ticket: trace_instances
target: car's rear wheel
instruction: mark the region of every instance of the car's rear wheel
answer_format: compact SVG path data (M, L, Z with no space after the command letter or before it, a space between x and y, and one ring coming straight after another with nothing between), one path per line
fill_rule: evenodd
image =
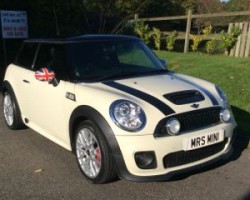
M101 131L93 121L88 120L81 123L78 127L76 131L75 140L75 148L78 165L81 171L87 179L94 183L103 183L111 181L115 176L115 170L113 160L110 153L107 143L105 140Z
M23 127L24 127L24 125L21 118L21 114L18 106L16 101L14 97L10 92L6 91L5 90L3 97L3 108L4 118L6 123L9 128L14 130L19 129Z

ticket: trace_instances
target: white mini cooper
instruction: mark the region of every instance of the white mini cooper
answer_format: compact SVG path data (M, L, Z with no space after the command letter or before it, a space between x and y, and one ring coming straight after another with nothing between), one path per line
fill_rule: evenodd
M87 179L94 183L104 183L112 180L117 175L128 180L141 181L156 181L169 179L174 175L212 162L229 154L231 148L236 125L225 95L219 87L209 82L192 77L175 73L166 69L163 61L159 60L139 38L124 36L100 35L87 35L60 40L25 40L14 63L8 66L3 83L3 111L7 126L12 129L18 129L24 126L28 126L54 142L75 153L80 170Z

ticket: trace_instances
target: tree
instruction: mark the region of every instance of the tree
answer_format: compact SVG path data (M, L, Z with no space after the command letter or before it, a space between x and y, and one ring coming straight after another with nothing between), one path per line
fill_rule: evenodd
M184 9L185 7L185 10L189 10L190 9L194 11L195 11L198 4L198 0L183 0L181 4Z
M222 4L220 0L197 0L198 3L197 4L196 9L197 13L201 14L218 13L222 12L224 11L224 7L223 2ZM205 27L210 25L214 26L218 26L227 25L228 23L228 21L221 17L219 19L217 18L199 18L195 20L195 25L198 29L199 32L203 27Z
M250 0L231 0L229 1L225 4L226 10L233 11L239 11L250 10Z
M161 16L165 16L170 15L168 16L175 15L179 14L177 15L185 14L185 9L181 6L182 0L157 0L150 2L150 5L146 7L145 8L141 13L143 17L150 17Z
M224 4L219 0L185 0L180 4L186 9L190 9L194 12L192 13L203 14L216 13L223 12L224 10ZM203 27L211 25L215 26L228 24L227 23L223 18L219 18L221 19L219 20L216 18L199 18L194 20L194 23L198 30L198 33L200 33Z
M243 11L250 10L250 0L231 0L226 3L225 4L225 9L228 11ZM248 21L250 20L250 17L248 16L239 16L235 17L231 17L229 18L230 22Z
M86 12L85 17L86 21L93 21L98 22L99 26L98 27L98 31L94 29L94 32L100 32L98 33L108 32L119 33L128 21L128 20L132 18L135 13L139 13L141 12L153 2L153 0L81 0L83 10ZM99 23L96 18L99 14ZM108 23L106 22L111 22L112 20L112 23ZM109 24L109 27L107 27L107 24ZM116 24L115 26L112 24Z
M153 0L116 0L115 4L116 8L120 13L120 17L121 19L116 25L111 32L114 33L118 33L122 32L125 26L127 25L128 21L129 20L136 14L140 14L154 2Z

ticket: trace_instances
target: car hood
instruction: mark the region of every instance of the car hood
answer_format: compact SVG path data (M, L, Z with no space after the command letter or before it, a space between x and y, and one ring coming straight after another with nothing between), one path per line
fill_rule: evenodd
M211 85L214 87L214 85L205 81L198 79L186 76L179 75L174 73L168 73L170 74L148 76L146 77L139 77L120 80L103 82L108 86L120 91L131 95L141 99L156 106L160 104L164 104L169 107L169 112L163 113L166 115L173 113L170 110L174 110L174 112L182 112L191 110L194 103L199 105L195 105L195 109L209 107L214 106L219 104L213 92L210 91ZM197 98L193 98L194 100L192 102L192 98L179 104L174 101L169 100L166 96L174 94L173 95L177 94L178 98L186 98L185 95L189 91L194 91L200 94L203 98L197 101ZM210 88L205 86L203 86L207 84Z

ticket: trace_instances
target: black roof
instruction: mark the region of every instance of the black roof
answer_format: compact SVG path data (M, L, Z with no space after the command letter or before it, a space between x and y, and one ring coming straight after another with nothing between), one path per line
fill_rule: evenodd
M56 44L67 43L81 42L88 41L106 41L123 40L139 40L139 38L131 36L123 35L101 35L98 34L94 35L83 35L66 38L51 38L33 39L28 39L23 42L41 43L52 43Z

